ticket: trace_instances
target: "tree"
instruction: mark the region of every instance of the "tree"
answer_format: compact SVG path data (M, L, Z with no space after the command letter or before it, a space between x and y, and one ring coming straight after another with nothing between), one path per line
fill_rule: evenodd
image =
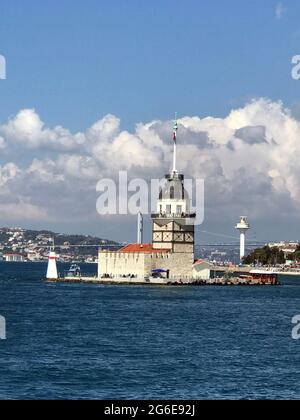
M266 246L262 248L258 248L251 252L251 254L244 258L243 262L245 263L243 264L249 265L259 263L263 265L269 265L284 264L286 261L285 257L284 252L279 249L275 247L273 248L268 247L270 246Z

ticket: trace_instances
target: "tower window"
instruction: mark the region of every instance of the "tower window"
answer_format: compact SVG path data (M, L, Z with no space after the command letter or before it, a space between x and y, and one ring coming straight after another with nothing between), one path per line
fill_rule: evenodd
M174 186L171 186L170 189L170 199L174 199L175 197L175 190Z
M163 193L161 188L160 190L159 195L159 200L162 200Z

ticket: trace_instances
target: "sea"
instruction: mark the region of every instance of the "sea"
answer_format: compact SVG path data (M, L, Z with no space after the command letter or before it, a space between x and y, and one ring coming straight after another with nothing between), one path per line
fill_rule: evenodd
M45 282L46 263L0 263L0 315L6 319L6 340L0 340L0 399L22 400L137 399L178 400L229 399L300 399L300 342L292 338L292 318L300 312L300 278L281 278L282 286L276 287L192 287L112 286L73 284L52 284ZM89 275L96 274L96 266L91 264L81 268ZM63 271L69 267L60 266L58 270Z

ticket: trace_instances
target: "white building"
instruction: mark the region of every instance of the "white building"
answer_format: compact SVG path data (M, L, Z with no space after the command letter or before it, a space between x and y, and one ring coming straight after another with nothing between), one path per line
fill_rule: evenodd
M203 260L199 260L195 262L193 266L193 277L194 279L203 280L209 280L211 276L211 272L214 268L213 264L212 264L207 261Z
M274 242L270 243L267 245L271 248L277 248L284 253L285 257L285 258L289 258L292 254L294 254L299 246L299 243L297 242L287 242L283 241L281 242L276 243Z
M20 254L12 253L8 254L5 254L4 256L4 260L7 262L24 262L25 260L24 256Z

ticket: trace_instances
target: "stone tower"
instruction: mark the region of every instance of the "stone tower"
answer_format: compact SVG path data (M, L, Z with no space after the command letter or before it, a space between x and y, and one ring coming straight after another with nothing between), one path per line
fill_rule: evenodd
M106 276L124 280L124 276L136 276L136 278L148 283L154 274L162 274L174 284L193 281L194 247L194 230L196 214L190 214L190 198L184 187L184 176L179 173L176 168L176 147L178 124L175 120L174 129L174 145L173 168L170 174L165 177L158 199L156 213L152 215L153 225L153 234L152 243L144 244L142 240L142 216L139 214L138 231L138 243L129 245L116 252L100 251L99 256L99 278Z
M165 183L163 187L160 191L159 198L157 204L157 213L152 215L153 225L153 249L166 249L170 250L172 254L178 254L174 257L184 265L191 268L194 261L195 227L195 222L196 214L190 214L190 199L187 192L184 187L184 175L178 173L176 166L177 133L178 127L177 121L175 121L174 128L174 144L173 169L172 173L165 176Z
M190 201L187 193L184 188L184 176L175 172L166 176L165 186L161 189L159 199L157 205L157 213L152 215L153 223L153 245L154 249L169 249L174 253L190 253L194 254L194 224L195 214L190 214Z

